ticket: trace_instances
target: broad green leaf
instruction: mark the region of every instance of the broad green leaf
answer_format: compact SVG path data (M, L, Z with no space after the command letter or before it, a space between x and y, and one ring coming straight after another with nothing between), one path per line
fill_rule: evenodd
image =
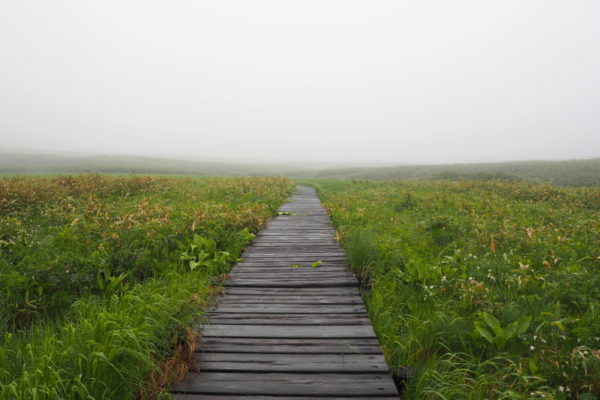
M481 321L475 321L475 329L478 334L482 337L486 339L490 344L494 344L494 338L491 333L487 330Z
M492 315L486 312L482 312L483 319L484 319L487 324L493 331L496 335L501 335L504 333L499 321Z
M532 318L531 316L527 316L519 319L515 321L506 327L505 332L505 336L509 339L517 336L525 332L529 328Z

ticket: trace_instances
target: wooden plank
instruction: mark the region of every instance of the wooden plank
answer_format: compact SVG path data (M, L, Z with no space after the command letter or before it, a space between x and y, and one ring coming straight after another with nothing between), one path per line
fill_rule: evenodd
M257 235L257 237L273 234L274 233L286 235L307 234L313 234L311 233L322 234L327 234L332 236L336 233L332 226L328 225L324 225L318 224L310 226L301 226L294 224L290 224L285 226L281 225L277 226L272 225L260 231Z
M208 337L242 337L265 338L374 338L375 334L371 326L357 325L331 326L295 326L291 328L288 326L246 325L207 325L202 331L202 335Z
M277 227L272 227L260 233L256 236L257 239L264 240L270 238L286 237L292 239L300 237L309 237L328 239L334 239L336 236L336 232L332 227L326 226L279 226Z
M339 249L332 250L326 249L321 250L315 249L309 251L289 249L267 248L250 248L244 252L243 258L251 256L269 257L273 256L298 257L298 256L305 257L313 257L317 256L328 257L345 257L345 252Z
M345 259L345 253L341 252L335 253L331 251L326 251L320 252L316 251L308 253L303 251L301 255L296 251L262 251L252 250L242 254L241 258L245 260L254 259L261 259L265 258L280 259L284 260L289 258L306 259L311 259L308 261L321 261L334 258L339 259Z
M288 225L297 227L302 225L327 226L332 226L329 221L328 217L324 216L314 215L304 215L306 216L298 215L283 215L276 219L275 219L271 225L268 225L268 227L279 226L284 226Z
M291 265L281 266L273 266L257 267L247 266L235 268L229 275L237 275L245 273L248 274L258 274L265 273L269 274L290 273L290 269L293 269L292 273L295 274L314 275L315 277L327 275L330 273L334 273L343 274L347 276L353 276L353 274L347 267L339 266L321 266L315 269L309 265L298 264L299 266L292 264ZM256 277L261 277L260 275L256 275Z
M341 247L341 244L335 240L335 232L331 230L320 232L309 233L304 230L303 231L293 232L287 229L286 232L279 233L274 231L256 237L257 243L263 243L267 241L274 243L282 242L301 243L304 241L308 241L317 245L324 244L332 245L338 243Z
M315 225L310 226L298 224L286 226L273 226L263 230L256 234L255 239L263 241L270 238L287 237L293 238L300 237L316 237L326 239L334 239L336 236L336 231L331 226Z
M264 279L264 276L255 276L252 274L263 272L273 274L278 273L273 277L278 277L280 278L286 275L290 275L292 277L297 277L311 275L318 279L342 277L351 277L355 275L348 269L340 266L334 267L324 267L318 266L314 267L303 264L289 264L282 267L256 267L252 268L246 267L235 268L230 272L229 276L239 276L246 275L257 278Z
M357 281L353 279L343 280L339 279L335 281L329 281L301 280L278 280L272 279L268 280L264 279L256 279L240 280L233 279L224 283L228 287L249 287L264 288L273 287L286 288L309 287L319 288L342 287L342 286L349 287L357 286Z
M327 241L330 240L335 240L335 231L329 228L321 229L312 228L314 229L299 228L298 230L294 230L291 228L283 228L279 229L272 229L259 234L255 238L257 241L265 241L269 239L275 240L280 239L298 240L300 238L304 238L308 240L312 238L315 241L319 239Z
M311 241L310 245L314 244L318 246L333 246L337 245L341 247L340 243L335 241L335 235L334 231L316 233L308 233L305 231L293 233L288 230L284 233L275 233L275 232L259 236L255 239L257 243L252 243L251 246L255 244L258 245L267 244L277 244L280 242L287 242L298 245L304 244L303 241Z
M271 226L260 231L255 237L262 237L272 235L309 235L313 234L324 235L328 235L332 238L335 234L335 230L330 226L317 225L306 227L308 226L298 226L295 225L291 226Z
M190 374L187 379L173 386L172 391L176 393L231 394L244 395L286 395L290 394L312 396L366 396L397 395L397 390L390 376L382 374L313 374L267 373L238 373L204 372L200 374Z
M215 352L258 353L279 353L322 354L381 354L379 344L376 338L336 338L332 339L322 338L242 338L220 337L203 337L196 351Z
M325 267L319 268L316 271L310 267L294 266L288 266L284 267L249 267L239 268L229 274L229 276L242 276L247 275L256 278L264 279L266 276L261 274L269 274L274 277L283 276L307 277L309 276L315 279L320 279L331 276L335 277L339 277L343 276L348 277L354 277L355 275L346 268L340 267ZM293 268L293 272L289 270Z
M370 325L370 321L367 314L356 313L354 314L269 314L233 313L212 313L209 315L211 324L224 325L319 325Z
M296 250L296 252L303 253L309 253L317 251L321 252L328 250L334 252L343 252L344 249L340 245L335 243L331 238L327 239L321 238L292 238L294 239L286 238L276 238L268 241L264 240L256 243L256 245L247 246L246 250L252 249L267 252L271 250L278 252L283 252ZM286 247L292 248L292 250L285 250ZM310 240L315 243L305 243Z
M276 227L287 226L297 227L305 225L312 226L316 226L321 228L332 227L331 223L326 215L319 215L313 213L304 215L298 214L298 211L289 211L292 212L296 212L296 215L287 215L279 216L266 225L266 229L272 229Z
M290 268L286 271L265 271L261 274L257 271L239 271L229 274L229 279L235 280L236 279L243 280L247 279L252 280L268 281L279 280L307 280L311 283L317 280L347 280L356 279L353 275L346 271L321 272L319 271L302 271L301 268Z
M268 276L258 276L251 274L247 274L242 271L229 274L228 278L228 282L237 284L246 282L269 283L269 287L273 283L281 282L282 283L305 283L307 288L315 285L320 286L326 283L328 286L345 285L348 283L357 283L356 279L352 274L320 273L316 272L306 273L298 271L296 273L290 266L290 271L286 273L275 274ZM323 281L318 281L318 279L323 279Z
M311 230L319 230L330 229L332 236L334 233L334 229L332 225L330 225L319 223L303 223L296 221L297 222L285 224L271 225L267 228L267 232L270 230L289 230L292 235L294 232L294 228L298 233L300 230L304 230L299 233L305 233Z
M239 284L244 282L259 283L268 283L268 286L273 286L273 283L281 282L282 283L305 283L306 287L323 286L347 286L348 283L356 284L357 280L353 274L340 274L323 272L319 274L316 270L312 272L294 271L294 267L289 267L290 271L285 273L268 275L269 276L247 274L242 271L239 272L235 271L227 276L226 284L232 283ZM303 286L301 285L293 285L296 286Z
M299 249L303 251L310 251L314 249L324 249L343 250L340 244L331 239L331 241L322 239L319 240L318 243L312 244L307 244L301 241L297 240L290 240L286 242L277 241L269 240L265 238L261 240L257 241L246 248L261 249L284 249L290 247L290 248Z
M289 260L272 261L267 261L263 260L261 261L243 261L236 265L232 270L232 271L236 270L240 268L251 267L288 267L291 265ZM346 268L348 267L348 263L344 260L338 260L332 261L326 260L322 260L321 259L322 263L320 267L330 267L332 266ZM295 263L302 265L306 267L311 267L312 261L301 261Z
M242 313L295 314L331 314L329 313L343 314L364 313L366 310L363 304L342 305L316 304L311 305L299 304L260 303L254 303L252 304L218 304L214 311L217 312Z
M288 238L278 237L268 241L268 246L263 246L264 242L257 243L257 246L252 248L259 249L263 249L283 247L287 246L292 247L298 246L311 247L314 245L316 249L323 246L334 248L332 247L337 247L338 251L340 248L336 244L331 238ZM299 252L300 251L307 251L304 249L300 248Z
M243 263L256 263L270 264L279 262L284 265L288 265L292 262L304 263L311 264L316 261L321 261L321 263L348 263L344 255L336 255L328 251L308 253L300 255L296 252L289 251L277 252L265 252L253 250L253 251L243 254L241 258Z
M325 292L320 288L281 288L273 287L269 288L235 287L225 287L225 294L238 295L276 296L303 295L321 295ZM329 295L335 296L340 295L340 296L353 295L360 296L358 288L356 287L338 287L328 288L326 292Z
M236 273L244 271L268 271L272 272L283 271L288 271L292 268L299 272L317 272L321 271L328 272L333 272L344 271L350 274L355 274L346 264L333 264L324 262L315 270L313 270L312 263L302 262L304 263L281 263L277 264L265 263L256 263L240 265L232 269L230 273Z
M338 373L388 373L388 368L382 355L378 354L328 354L324 355L306 354L279 354L275 353L263 354L233 353L196 353L196 359L201 371L244 372L278 372L325 373L329 372Z
M290 223L294 223L296 221L306 221L313 222L317 221L327 223L329 220L328 216L323 214L319 215L301 215L299 210L291 210L288 212L297 213L294 215L278 215L278 217L269 222L273 224Z
M276 400L350 400L398 400L398 397L379 397L381 396L373 397L333 397L329 396L325 397L317 397L313 396L307 397L302 396L300 397L290 397L278 396L275 398L271 396L249 396L243 395L239 396L235 395L225 395L203 394L174 394L172 397L173 400Z
M357 304L363 304L361 298L354 296L330 296L326 295L310 296L291 295L283 297L279 296L259 296L261 297L242 295L227 295L218 304L249 304L264 303L271 304L275 303L282 304Z
M263 270L295 272L310 272L314 273L321 272L345 272L351 275L352 271L346 264L334 264L323 261L314 267L314 261L308 262L304 261L300 262L295 262L291 262L274 264L272 263L251 263L237 266L231 270L231 273L235 273L248 270Z
M297 264L309 266L316 261L320 261L322 264L330 265L333 263L341 264L347 262L345 258L338 257L334 258L324 257L297 257L299 256L285 257L281 256L268 258L254 257L243 258L244 265L267 266L273 266L277 265L282 266L288 266L292 264Z
M255 246L249 246L244 251L245 254L252 253L268 255L275 254L279 255L310 256L316 253L324 256L328 255L336 257L345 257L345 250L338 245L323 243L323 239L320 239L321 245L313 245L305 240L300 239L298 240L283 240L271 241L267 246L260 243Z

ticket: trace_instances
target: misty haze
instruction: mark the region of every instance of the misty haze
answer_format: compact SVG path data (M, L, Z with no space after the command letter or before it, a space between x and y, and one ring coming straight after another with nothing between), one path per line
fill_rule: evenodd
M171 0L5 0L0 7L0 400L362 400L600 400L600 0L414 0Z
M5 2L0 8L0 109L0 132L3 150L96 155L143 155L211 161L372 163L401 164L580 159L600 156L600 51L600 3L593 1L412 2L316 1L169 1L113 1Z

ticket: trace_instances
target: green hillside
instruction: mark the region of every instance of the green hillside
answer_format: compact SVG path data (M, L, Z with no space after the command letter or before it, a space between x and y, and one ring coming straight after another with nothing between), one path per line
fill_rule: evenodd
M595 159L560 161L526 161L495 163L461 164L434 165L428 166L422 165L375 168L352 168L325 170L314 173L312 177L346 179L459 179L486 180L492 178L507 180L526 180L536 182L549 182L558 185L584 186L589 185L600 185L600 157Z

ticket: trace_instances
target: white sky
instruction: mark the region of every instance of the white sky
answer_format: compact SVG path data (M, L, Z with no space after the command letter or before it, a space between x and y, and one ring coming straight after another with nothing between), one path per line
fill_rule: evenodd
M112 154L138 154L236 160L425 163L600 157L600 1L596 0L456 0L369 1L339 0L229 0L191 1L118 0L88 1L7 0L0 2L0 146L4 148Z

